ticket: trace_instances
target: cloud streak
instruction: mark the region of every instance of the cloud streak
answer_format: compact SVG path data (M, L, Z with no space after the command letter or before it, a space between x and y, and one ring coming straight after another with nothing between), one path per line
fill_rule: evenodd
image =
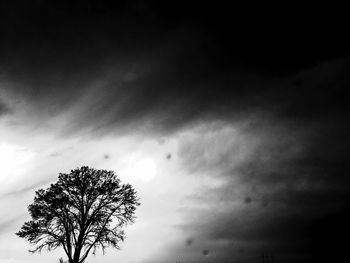
M307 46L292 50L293 43L283 42L279 48L269 47L268 43L262 47L252 45L259 34L247 36L235 26L236 38L232 41L223 33L233 25L222 16L209 28L207 18L198 15L194 20L189 19L187 13L179 12L181 6L174 6L173 11L167 10L164 16L163 8L137 1L129 4L119 4L115 10L97 4L75 5L55 4L53 9L46 5L39 9L35 6L29 7L24 3L19 7L7 6L15 17L4 16L5 34L10 34L14 25L22 34L10 35L3 45L2 52L6 54L0 66L3 73L1 78L7 91L16 95L18 102L10 106L28 113L33 126L45 123L64 134L94 133L102 135L136 132L165 135L173 133L202 121L243 119L250 114L266 112L285 118L306 121L329 118L336 114L341 118L348 110L344 87L348 82L349 59L344 54L322 49L311 49ZM203 12L211 11L214 15L224 10L203 6ZM67 22L62 24L59 16L60 12L67 12ZM12 44L18 38L29 45L21 47ZM266 37L273 43L273 32L268 32ZM101 11L96 13L84 12L93 8ZM188 5L189 10L200 7ZM19 120L24 123L28 116ZM68 44L63 39L72 39ZM14 17L18 18L18 22L14 24ZM38 28L47 33L42 35ZM25 14L24 18L19 16L21 12Z
M188 205L183 212L188 221L182 227L185 233L191 233L191 237L198 241L198 245L220 254L220 262L230 262L233 258L255 262L262 252L273 253L278 259L316 262L328 260L332 257L341 259L344 255L340 250L345 246L336 236L350 230L344 220L349 217L348 211L349 183L346 166L349 154L345 132L346 128L333 130L334 126L329 127L319 123L300 126L298 122L283 121L279 119L268 119L264 116L257 117L245 123L229 124L199 129L195 135L183 141L178 154L184 166L199 180L208 176L216 178L218 183L214 183L187 198ZM328 248L320 255L318 246ZM331 230L331 222L338 225ZM213 260L219 259L213 255Z
M178 210L184 221L174 228L183 235L183 242L176 243L158 257L158 261L173 260L176 255L183 255L185 261L198 262L255 262L260 259L262 252L273 253L276 259L287 262L319 262L341 257L344 246L335 239L340 232L348 233L349 183L347 167L350 146L348 142L349 124L349 104L346 96L349 84L349 56L341 46L340 36L330 31L338 49L322 47L324 35L312 27L315 37L285 28L282 32L268 31L269 25L252 24L251 29L241 29L242 20L232 21L233 10L220 7L175 4L171 9L139 1L105 5L86 0L84 4L46 3L29 5L24 3L15 8L12 4L4 6L4 15L0 15L2 41L0 48L1 89L0 114L8 130L22 132L27 137L49 135L63 139L71 139L79 147L71 153L58 155L53 152L48 164L71 156L65 165L76 163L73 156L79 156L79 162L93 161L97 151L102 162L111 162L114 158L101 147L112 147L112 143L84 145L78 138L101 142L103 136L108 139L137 136L139 141L146 138L162 143L173 140L178 144L178 151L163 155L167 165L179 164L182 178L188 177L199 182L197 191L187 196ZM31 186L9 193L7 197L27 192ZM118 157L129 149L123 148ZM41 177L47 176L44 168Z

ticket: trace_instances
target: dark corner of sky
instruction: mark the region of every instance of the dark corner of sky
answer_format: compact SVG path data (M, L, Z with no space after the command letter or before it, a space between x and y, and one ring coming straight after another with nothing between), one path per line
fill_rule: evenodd
M350 152L349 64L348 17L344 9L316 5L311 8L301 5L270 5L249 3L244 6L231 1L86 1L0 1L0 117L16 115L23 125L38 127L43 123L49 122L55 133L68 136L90 133L91 137L137 134L156 139L194 130L199 126L207 127L198 138L185 141L179 148L178 157L186 171L211 174L227 183L198 193L197 208L189 211L193 218L180 227L191 236L184 238L183 247L175 245L168 258L184 253L191 262L274 262L311 262L335 262L347 253L346 243L341 238L349 238L350 184L348 167ZM225 209L214 213L198 208L202 204L216 211L216 198ZM222 127L209 129L211 123L221 123ZM175 154L169 157L168 164L177 161Z

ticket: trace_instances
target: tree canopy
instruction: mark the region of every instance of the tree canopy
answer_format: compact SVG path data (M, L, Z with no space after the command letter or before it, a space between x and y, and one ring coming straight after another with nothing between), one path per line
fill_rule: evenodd
M32 220L25 222L20 231L15 234L20 237L24 238L30 242L34 247L30 252L39 252L44 249L51 250L62 246L67 256L69 263L83 263L91 251L94 253L99 247L104 253L106 248L110 246L119 249L119 242L124 241L125 233L122 228L126 225L134 222L136 206L140 205L135 189L129 184L121 184L120 180L113 171L99 170L85 166L72 170L69 174L59 173L58 181L45 190L41 189L35 192L34 202L27 207Z

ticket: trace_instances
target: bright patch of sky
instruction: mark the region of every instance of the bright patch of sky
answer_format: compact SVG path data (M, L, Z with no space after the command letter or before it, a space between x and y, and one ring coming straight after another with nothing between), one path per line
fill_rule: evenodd
M114 170L124 183L130 183L136 188L142 204L137 210L137 219L135 224L126 228L127 238L120 251L110 250L103 258L103 262L113 262L117 261L130 262L146 262L155 256L160 257L163 250L175 243L185 243L184 233L177 228L185 219L181 210L190 205L187 198L197 190L210 185L222 184L219 179L204 176L201 181L195 176L190 176L179 160L178 151L179 143L195 135L191 132L185 132L179 135L159 140L134 136L94 138L75 137L71 138L55 137L55 133L46 133L40 130L28 131L17 126L14 133L13 128L2 121L1 125L0 159L2 167L0 199L0 206L2 210L0 221L0 254L3 258L0 262L39 262L43 260L57 261L60 256L64 256L60 250L31 256L27 251L31 247L28 243L14 235L25 221L30 219L27 210L27 205L33 201L34 191L40 188L46 188L51 183L56 181L59 172L68 172L72 169L84 165L92 166L99 169ZM89 257L89 262L101 262L101 254L96 257Z

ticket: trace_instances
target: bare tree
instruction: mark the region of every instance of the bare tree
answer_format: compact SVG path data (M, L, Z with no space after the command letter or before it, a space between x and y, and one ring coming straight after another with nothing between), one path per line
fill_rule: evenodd
M120 180L113 171L98 170L84 166L71 171L70 174L60 173L57 182L45 190L41 189L35 192L34 202L27 207L33 220L24 223L20 231L15 234L20 237L24 238L35 246L30 252L39 252L43 249L51 250L62 246L68 258L68 263L83 263L91 251L95 254L96 249L101 248L104 254L106 248L110 246L119 249L119 242L124 240L125 234L122 228L129 223L133 223L135 218L134 214L136 206L140 205L136 192L130 184L121 184Z

